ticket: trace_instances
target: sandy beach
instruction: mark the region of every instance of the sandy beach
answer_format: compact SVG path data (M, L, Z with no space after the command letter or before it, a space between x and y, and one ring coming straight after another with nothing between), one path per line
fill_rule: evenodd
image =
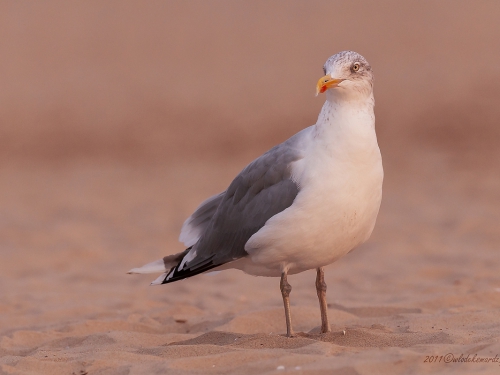
M296 1L283 11L280 3L230 6L228 1L190 7L182 3L134 5L68 4L52 2L46 7L2 2L0 9L2 43L0 110L1 131L0 150L0 374L74 375L115 374L499 374L500 338L500 175L498 168L500 71L486 61L497 61L500 52L486 47L500 35L500 27L493 21L499 5L486 1L477 6L463 2L447 20L448 2L425 9L389 2L380 10L362 2L345 2L334 9L326 2L313 2L309 8ZM373 65L376 75L377 129L385 167L384 198L372 239L325 270L332 334L319 335L320 318L313 271L290 276L292 313L297 337L287 338L278 279L253 277L235 270L201 275L168 285L149 287L155 275L126 275L129 269L184 249L177 239L183 222L202 200L225 189L235 175L251 160L304 127L313 124L323 100L312 95L325 58L343 48L359 49ZM323 26L339 37L326 40L317 15L341 14L337 25ZM368 7L360 17L368 26L348 32L361 5ZM462 33L461 23L473 19L477 27ZM293 85L278 85L279 78L293 75ZM478 55L477 61L463 51L468 49ZM362 33L374 30L365 41ZM409 40L417 50L407 49ZM198 87L200 73L206 76Z
M387 182L379 222L371 241L326 269L332 335L318 335L320 320L312 271L291 277L293 318L300 337L287 340L278 279L256 278L234 270L204 275L166 286L148 287L153 277L125 275L126 269L182 249L175 239L183 220L205 193L219 191L245 161L234 161L220 169L218 163L192 163L183 165L130 167L111 163L99 166L82 164L51 167L21 166L1 169L2 220L1 313L2 338L0 344L2 372L9 374L58 374L231 373L256 374L280 372L302 374L325 373L332 374L407 373L409 368L416 373L497 373L499 364L425 363L427 356L470 355L493 357L500 351L498 314L500 307L498 208L500 183L493 170L481 180L480 195L477 189L477 172L468 170L450 174L446 158L434 155L423 164L435 164L431 171L412 165ZM445 181L456 181L451 190Z

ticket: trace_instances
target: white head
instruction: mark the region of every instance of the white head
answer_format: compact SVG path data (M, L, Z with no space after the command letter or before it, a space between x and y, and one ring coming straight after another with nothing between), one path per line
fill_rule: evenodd
M325 76L318 81L316 94L326 92L327 100L331 101L346 100L350 101L355 100L359 100L364 101L368 100L373 101L373 73L371 67L363 56L353 51L342 51L330 57L323 66Z

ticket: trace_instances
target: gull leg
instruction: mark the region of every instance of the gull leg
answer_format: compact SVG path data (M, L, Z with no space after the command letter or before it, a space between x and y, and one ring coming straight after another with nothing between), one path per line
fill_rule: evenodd
M331 332L331 328L328 319L327 309L326 294L327 286L324 280L324 272L322 267L317 268L316 288L320 306L322 326L321 324L321 333Z
M287 273L288 272L284 271L281 276L280 287L283 299L285 312L286 321L287 329L287 337L293 337L294 333L293 332L291 321L290 306L289 296L292 289L291 285L287 281Z

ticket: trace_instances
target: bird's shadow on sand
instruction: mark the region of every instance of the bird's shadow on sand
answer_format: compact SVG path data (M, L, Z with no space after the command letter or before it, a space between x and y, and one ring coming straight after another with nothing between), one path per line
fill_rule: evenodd
M187 340L170 343L169 346L190 345L212 345L228 347L252 349L270 349L274 348L289 349L295 349L313 344L317 342L324 342L347 347L409 347L421 344L433 344L452 343L450 336L444 332L434 333L402 332L392 332L384 327L379 325L367 328L363 327L353 328L342 331L326 333L313 333L316 329L308 333L301 332L296 333L294 337L289 338L284 335L268 334L261 333L255 334L242 334L219 331L213 331L205 333L197 337Z
M308 332L298 332L291 339L284 335L259 333L254 334L234 333L222 331L210 331L193 338L168 344L168 346L212 345L229 348L267 349L271 348L294 349L310 345L318 342L322 342L345 347L410 347L421 344L434 344L453 343L451 337L445 332L428 333L422 332L413 332L404 327L395 329L379 324L374 324L370 326L363 326L357 325L341 331L337 330L327 333L321 334L319 326ZM410 314L421 313L421 309L394 307L367 307L349 308L335 304L328 307L348 312L361 318L386 317L397 316L401 314Z

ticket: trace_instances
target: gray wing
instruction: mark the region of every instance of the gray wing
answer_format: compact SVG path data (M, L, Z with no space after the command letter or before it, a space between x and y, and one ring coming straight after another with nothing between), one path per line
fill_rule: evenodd
M302 158L302 152L295 146L294 137L270 150L247 166L232 182L226 192L219 195L220 202L198 241L180 263L167 274L163 283L167 283L195 275L247 255L244 247L249 238L255 233L262 228L268 219L291 206L299 191L298 185L291 179L290 164Z
M226 192L225 191L217 195L213 196L202 202L192 215L185 221L180 232L179 241L183 242L188 248L194 245L205 231L212 218L223 199Z

